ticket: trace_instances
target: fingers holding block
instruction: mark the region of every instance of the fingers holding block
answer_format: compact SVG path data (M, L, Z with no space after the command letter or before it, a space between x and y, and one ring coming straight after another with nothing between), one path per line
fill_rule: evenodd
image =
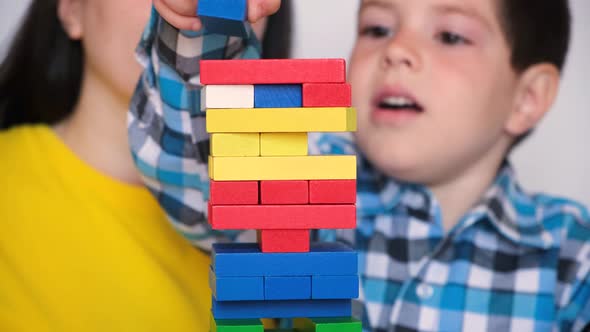
M247 0L200 0L198 4L197 13L207 31L217 33L242 37L247 37L247 32L245 23L247 16Z

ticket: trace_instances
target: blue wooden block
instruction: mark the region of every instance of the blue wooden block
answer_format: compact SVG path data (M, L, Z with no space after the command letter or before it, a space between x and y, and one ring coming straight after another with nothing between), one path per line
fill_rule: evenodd
M304 253L262 253L257 243L221 243L213 244L212 265L217 277L226 276L242 277L247 276L302 276L325 275L356 275L358 270L357 253L349 247L341 243L334 242L332 243L313 243L310 247L310 252Z
M198 4L197 16L199 16L207 31L220 34L244 37L247 37L247 32L245 26L245 22L247 15L247 0L200 0Z
M359 279L358 275L351 275L347 276L312 276L312 299L356 299L359 295Z
M254 108L281 108L302 107L302 85L254 85L254 93L255 97L254 104Z
M209 282L214 298L218 301L235 301L258 300L264 300L265 289L264 286L264 277L217 277L211 269L209 275Z
M264 277L264 290L265 288L264 296L265 300L300 300L311 299L312 290L311 289L312 285L311 276L303 276L299 277L293 276L295 277Z
M305 300L251 301L220 302L213 299L212 306L212 311L215 319L238 319L271 318L292 318L305 317L309 318L316 317L346 317L351 316L351 300Z

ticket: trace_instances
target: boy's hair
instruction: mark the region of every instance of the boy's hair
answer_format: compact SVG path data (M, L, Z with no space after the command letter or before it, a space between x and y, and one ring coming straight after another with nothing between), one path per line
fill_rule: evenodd
M561 71L564 65L568 50L571 31L571 17L568 0L500 0L500 21L512 52L512 66L518 72L522 72L533 65L545 62L553 64Z
M549 63L554 65L562 72L569 47L571 32L571 15L568 0L499 0L499 13L501 25L511 50L511 65L516 72L521 73L533 65L541 63ZM509 152L530 136L532 130L514 139Z

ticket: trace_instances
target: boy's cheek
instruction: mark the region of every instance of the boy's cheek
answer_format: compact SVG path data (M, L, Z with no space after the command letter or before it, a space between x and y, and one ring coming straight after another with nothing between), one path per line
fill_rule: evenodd
M378 59L371 55L357 51L352 54L350 62L348 80L352 85L353 101L359 102L368 97L369 90L375 86L375 82L379 79L378 75L375 70L378 66Z

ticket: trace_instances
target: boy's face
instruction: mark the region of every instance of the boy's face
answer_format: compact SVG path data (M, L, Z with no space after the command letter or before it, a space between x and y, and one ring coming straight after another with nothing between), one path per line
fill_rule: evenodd
M382 171L401 180L428 184L441 183L480 164L503 156L512 139L505 129L506 123L513 108L518 78L510 64L510 50L499 23L497 0L363 0L359 14L358 38L351 58L349 79L353 86L353 102L358 109L359 122L357 136L358 144L370 161Z

